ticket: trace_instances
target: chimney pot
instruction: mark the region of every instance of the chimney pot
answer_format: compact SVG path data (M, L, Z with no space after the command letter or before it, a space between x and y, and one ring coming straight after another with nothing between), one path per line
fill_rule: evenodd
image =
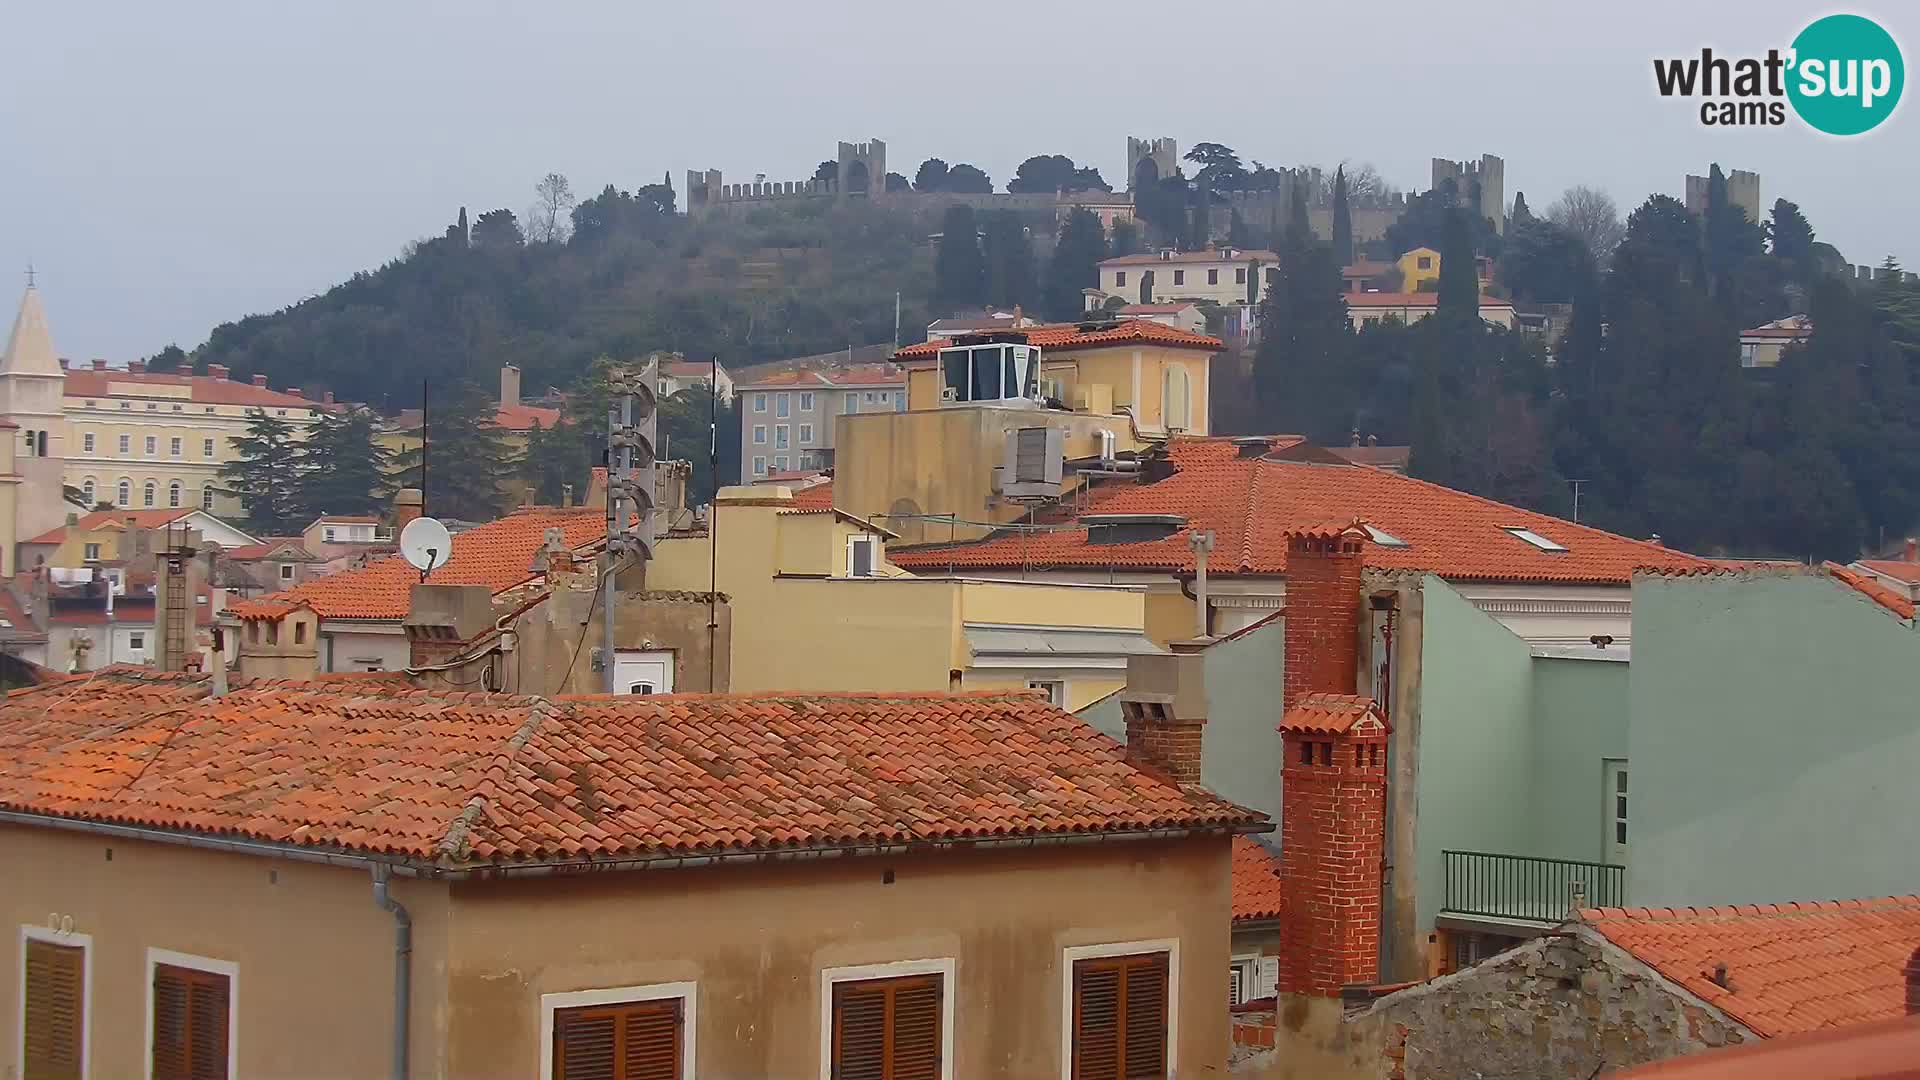
M424 499L422 491L416 488L402 488L395 492L393 499L393 515L396 534L412 521L422 516Z
M207 366L207 376L219 379L227 379L230 374L230 369L227 365L210 363Z
M1159 772L1182 787L1201 783L1203 734L1208 706L1205 684L1204 657L1197 642L1178 642L1171 653L1129 657L1126 686L1120 697L1126 724L1126 752L1129 762Z
M263 388L268 386L268 377L264 374L254 374L251 378L252 385Z
M91 368L96 371L104 371L107 367L107 360L100 358L95 358L91 360Z
M1284 631L1283 710L1290 709L1301 694L1320 692L1353 695L1358 687L1362 565L1361 542L1356 526L1337 535L1291 533L1288 537Z
M144 360L133 360L128 362L128 371L132 374L143 374L146 370L146 364Z
M335 393L329 390L324 392L322 398L323 404L335 404Z
M58 359L59 367L64 371L68 369L70 364L69 358L62 357Z
M305 394L304 389L296 386L288 388L287 393L294 397L305 399Z
M1910 537L1905 540L1904 557L1906 562L1920 562L1920 539Z

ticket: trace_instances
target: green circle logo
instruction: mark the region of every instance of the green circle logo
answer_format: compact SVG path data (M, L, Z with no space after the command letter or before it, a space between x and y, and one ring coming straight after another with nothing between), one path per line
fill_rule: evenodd
M1846 136L1865 133L1882 123L1896 109L1904 84L1904 67L1899 47L1889 33L1871 19L1850 14L1825 16L1808 25L1794 40L1788 96L1797 114L1812 127L1827 134Z

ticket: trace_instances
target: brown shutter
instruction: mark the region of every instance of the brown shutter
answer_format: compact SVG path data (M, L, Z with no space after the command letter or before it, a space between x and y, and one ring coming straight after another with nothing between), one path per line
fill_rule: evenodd
M153 994L154 998L152 1080L228 1080L229 979L224 975L159 963L154 970Z
M34 939L26 942L23 1030L24 1080L80 1080L84 1040L83 1019L85 949Z
M683 1035L681 1000L673 999L558 1010L554 1030L555 1080L680 1080Z
M1151 1080L1166 1075L1167 1043L1168 960L1164 953L1076 961L1073 976L1073 1048L1072 1075L1075 1080Z
M938 1080L941 1070L943 978L937 974L907 978L838 983L834 988L832 1047L832 1075L835 1080Z

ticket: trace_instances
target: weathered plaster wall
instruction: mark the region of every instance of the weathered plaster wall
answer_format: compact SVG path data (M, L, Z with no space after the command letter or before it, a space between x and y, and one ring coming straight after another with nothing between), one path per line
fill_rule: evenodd
M1912 675L1920 666L1920 634L1860 594L1822 576L1787 576L1642 577L1633 585L1636 638L1630 685L1631 837L1628 890L1635 904L1662 906L1827 899L1910 893L1920 881L1920 858L1911 835L1920 810L1920 723L1916 723Z
M1423 580L1424 607L1415 831L1416 923L1422 930L1431 928L1444 898L1443 851L1448 849L1531 855L1532 840L1528 809L1532 791L1532 658L1528 645L1434 576Z
M1629 664L1620 661L1537 658L1532 661L1533 697L1532 798L1528 815L1533 827L1532 842L1524 854L1603 863L1607 818L1604 785L1605 760L1627 758Z
M1203 735L1202 765L1203 783L1217 794L1278 819L1280 813L1282 748L1278 730L1283 674L1284 618L1271 621L1240 637L1207 648L1204 662L1209 701L1209 720Z

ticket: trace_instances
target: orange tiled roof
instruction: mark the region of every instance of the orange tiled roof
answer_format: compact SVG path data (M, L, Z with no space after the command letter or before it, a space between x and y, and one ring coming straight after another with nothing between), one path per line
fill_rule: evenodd
M1454 580L1629 584L1635 568L1690 568L1710 565L1694 556L1371 467L1239 456L1240 447L1226 438L1175 437L1166 446L1175 474L1153 483L1117 482L1093 487L1078 510L1082 514L1168 514L1185 516L1189 526L1164 539L1120 544L1089 544L1084 527L1019 536L1003 535L956 546L889 550L889 561L904 568L1116 567L1130 570L1184 572L1194 569L1189 529L1212 529L1217 539L1209 566L1212 573L1285 574L1288 533L1309 525L1360 520L1406 544L1398 548L1368 541L1364 546L1365 565L1377 569L1426 571ZM1523 527L1566 546L1566 552L1545 552L1505 531L1509 527ZM1294 437L1274 439L1275 448L1284 448Z
M1060 352L1134 342L1174 347L1221 351L1225 346L1218 338L1194 333L1147 319L1127 319L1103 329L1081 330L1079 324L1053 324L1023 328L1015 333L1024 334L1028 343L1053 352ZM902 348L895 355L897 361L920 360L930 362L949 341L942 339L935 339Z
M65 397L110 397L109 384L135 384L159 387L189 386L191 403L202 404L252 405L321 410L330 407L321 402L245 382L207 375L187 375L147 372L136 373L121 369L94 370L90 368L76 368L67 370L63 391Z
M454 536L451 559L427 578L433 584L482 584L497 593L533 578L532 558L543 546L546 528L560 527L565 544L576 549L604 540L604 510L586 507L567 508L533 507ZM403 619L408 609L412 586L420 581L419 572L395 554L358 568L327 576L285 591L230 605L229 610L241 617L275 617L278 611L257 606L270 601L304 600L324 619Z
M1278 261L1278 257L1273 251L1258 249L1249 250L1235 249L1230 251L1219 249L1204 249L1195 251L1181 251L1168 253L1146 252L1109 258L1101 261L1100 266L1120 266L1153 265L1163 263L1241 263L1255 261L1274 263Z
M383 854L449 868L1062 834L1098 834L1166 828L1238 828L1258 825L1262 816L1204 792L1183 790L1129 765L1119 744L1031 693L594 697L549 699L501 694L428 692L381 681L256 682L208 699L206 678L115 667L84 683L17 692L0 701L0 806L10 811L239 837L303 847Z
M1302 695L1283 716L1279 725L1279 730L1323 734L1345 734L1360 726L1387 728L1372 697L1337 693L1312 693Z
M120 509L91 512L82 516L74 524L56 527L25 542L33 544L59 544L65 540L68 527L83 532L91 532L104 526L117 524L135 528L156 529L195 512L193 508L183 509Z
M793 494L793 509L805 511L831 510L833 506L833 483L830 479L823 483L819 483L795 490Z
M1898 1016L1904 1005L1903 967L1920 939L1920 895L1846 901L1694 908L1585 909L1578 917L1607 939L1764 1038ZM1715 967L1725 964L1727 988L1713 981Z
M560 409L517 404L501 406L496 411L494 419L495 425L503 429L521 431L531 429L536 423L545 430L555 426L561 415Z
M1860 560L1857 565L1893 579L1913 584L1920 584L1920 563L1902 560Z
M1916 605L1910 598L1863 573L1844 567L1832 562L1822 564L1822 570L1836 580L1857 591L1899 617L1910 620L1916 617Z
M1263 845L1249 837L1236 835L1232 840L1231 875L1232 916L1234 920L1278 918L1283 898L1279 858Z
M1614 1080L1762 1080L1766 1078L1791 1078L1795 1080L1920 1080L1920 1016L1912 1016L1794 1035L1700 1053L1691 1053L1608 1074Z
M759 377L750 382L736 384L736 391L798 387L804 389L816 387L859 387L900 385L906 382L906 374L891 363L857 365L853 367L815 370L797 370L778 372Z

